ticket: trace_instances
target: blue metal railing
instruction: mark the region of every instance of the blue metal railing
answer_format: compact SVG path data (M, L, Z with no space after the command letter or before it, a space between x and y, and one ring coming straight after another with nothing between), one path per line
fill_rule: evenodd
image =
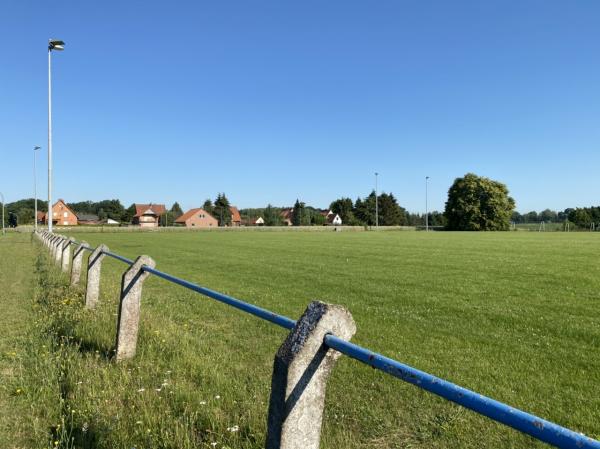
M537 439L561 448L600 448L600 443L586 436L510 406L409 366L339 338L333 335L326 335L324 341L329 348L334 349L352 358L437 395L529 435Z
M394 360L330 334L325 336L324 342L326 346L365 364L476 412L493 420L499 422L556 447L568 449L600 449L600 442L584 435L515 408ZM232 297L198 285L144 265L141 270L226 304L287 329L291 329L297 324L294 320ZM105 255L131 265L135 262L110 251L102 251ZM93 251L95 249L84 245L85 250ZM74 246L80 244L73 241Z

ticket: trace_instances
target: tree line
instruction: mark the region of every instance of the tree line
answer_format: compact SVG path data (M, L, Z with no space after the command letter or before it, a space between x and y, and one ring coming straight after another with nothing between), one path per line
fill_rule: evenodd
M371 191L367 196L353 200L346 196L330 202L329 210L340 216L344 225L367 226L424 226L427 221L429 226L443 228L448 230L479 231L509 230L512 223L568 222L577 227L588 229L594 224L600 228L600 207L569 208L559 212L547 209L540 212L532 211L522 214L515 210L515 201L509 194L507 186L498 181L468 173L453 182L449 189L444 211L431 211L428 215L409 212L399 204L393 193ZM324 225L326 220L322 210L308 205L298 198L292 207L279 207L269 204L263 208L248 208L239 210L242 220L247 222L262 217L266 226L282 226L286 217L296 226ZM118 199L69 203L69 207L78 215L84 214L95 215L100 220L111 219L124 223L130 223L136 212L134 203L126 209ZM34 199L29 198L6 204L5 225L12 226L34 223ZM201 207L216 218L221 226L231 225L230 203L225 193L218 193L214 201L208 198ZM176 218L184 213L176 201L159 219L160 226L172 226ZM45 212L47 208L47 201L38 200L38 210Z

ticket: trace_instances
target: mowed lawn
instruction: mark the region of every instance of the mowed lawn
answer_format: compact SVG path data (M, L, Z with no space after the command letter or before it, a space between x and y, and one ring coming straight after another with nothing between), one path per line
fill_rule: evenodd
M358 329L353 341L375 351L596 438L600 437L600 295L599 234L589 233L254 232L126 233L76 233L72 235L93 245L104 243L113 251L131 258L144 253L156 259L158 269L297 319L312 299L345 305L353 314ZM214 447L263 448L273 356L286 335L285 330L152 276L144 285L141 331L137 357L132 363L116 366L104 356L113 345L120 276L126 265L106 257L103 262L102 305L96 312L77 312L71 353L67 354L64 395L80 447ZM336 366L328 386L322 448L421 448L544 447L527 437L343 356Z

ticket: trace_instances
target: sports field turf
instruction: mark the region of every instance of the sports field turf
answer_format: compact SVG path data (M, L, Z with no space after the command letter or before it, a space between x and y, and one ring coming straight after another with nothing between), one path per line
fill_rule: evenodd
M600 321L597 316L600 297L599 234L581 233L249 232L139 233L75 233L74 237L94 245L105 243L113 251L131 258L144 253L156 259L156 268L297 319L312 298L347 306L358 327L355 342L420 369L597 438L600 434L600 395L596 394L600 378ZM263 448L273 355L285 337L284 330L151 276L144 286L141 331L137 357L132 363L116 366L106 358L114 342L117 298L123 264L106 257L103 267L103 303L97 312L82 311L80 293L63 288L64 279L38 264L38 281L47 284L37 292L41 327L55 339L48 356L60 359L61 423L53 423L53 438L66 448L71 440L78 447L208 447ZM342 356L328 385L322 448L420 448L545 447L525 436Z

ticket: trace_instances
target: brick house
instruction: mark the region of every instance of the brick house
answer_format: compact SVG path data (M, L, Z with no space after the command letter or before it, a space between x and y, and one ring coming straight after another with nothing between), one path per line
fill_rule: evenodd
M293 208L286 208L288 209L284 209L280 212L283 223L283 225L288 226L292 226L293 212Z
M218 221L211 215L202 208L195 208L191 209L176 219L175 223L179 225L184 225L189 228L201 228L218 227Z
M62 226L74 226L78 225L78 220L77 216L73 210L65 203L63 199L59 199L52 207L52 221L53 225ZM38 216L40 224L47 224L47 213L38 212Z
M135 204L135 208L136 212L132 220L132 225L137 225L141 227L159 227L159 222L160 216L166 212L165 204L151 204Z
M239 211L236 206L231 206L230 208L231 216L231 226L241 226L241 221L242 223L241 216Z

